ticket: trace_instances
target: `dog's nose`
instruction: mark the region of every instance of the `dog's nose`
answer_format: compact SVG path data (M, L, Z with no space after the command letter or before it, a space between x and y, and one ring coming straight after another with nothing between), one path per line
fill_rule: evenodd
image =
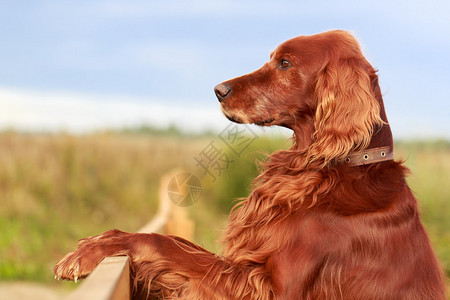
M231 88L227 85L222 83L215 86L214 90L217 97L219 101L220 102L224 101L230 94L231 92Z

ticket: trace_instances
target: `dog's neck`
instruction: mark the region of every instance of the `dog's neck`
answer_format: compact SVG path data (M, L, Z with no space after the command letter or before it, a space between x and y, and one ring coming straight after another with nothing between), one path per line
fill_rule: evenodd
M387 123L387 119L383 103L381 99L379 99L381 108L380 115L385 123L381 128L376 128L371 140L367 148L362 150L354 151L348 155L344 158L338 161L339 164L346 164L350 166L357 166L366 165L374 163L386 161L393 160L393 139L391 130L389 124Z
M340 163L344 163L350 166L355 166L366 165L378 162L393 160L393 137L390 127L388 123L382 98L382 97L378 87L376 90L376 97L380 106L380 117L385 123L379 128L374 128L374 133L367 147L362 150L356 150L352 152L344 158L334 162ZM297 123L293 126L285 126L294 130L294 149L298 151L304 151L306 152L313 141L314 126L313 119L314 114L302 114L296 117Z
M365 149L353 151L345 157L334 162L340 164L345 164L351 166L357 166L366 165L379 162L393 160L393 138L388 124L386 123L380 128L375 130L375 132L369 144ZM312 128L305 126L294 129L295 150L307 150L313 138L307 138L312 136L313 126Z
M370 164L378 162L393 160L393 137L387 118L381 92L378 83L378 77L373 74L372 87L376 98L380 106L380 117L385 123L379 128L375 128L374 133L369 144L366 149L355 151L351 153L339 162L347 164L351 166L357 166Z

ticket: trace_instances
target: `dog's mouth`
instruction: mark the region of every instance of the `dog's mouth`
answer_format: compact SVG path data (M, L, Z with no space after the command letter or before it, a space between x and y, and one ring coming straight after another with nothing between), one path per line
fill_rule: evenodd
M266 120L262 121L246 122L239 118L235 116L233 116L226 114L225 116L231 121L240 124L247 123L251 123L255 124L259 126L269 126L274 124L275 119L273 118Z
M242 124L255 124L261 126L269 126L274 124L275 120L275 118L271 118L264 120L265 119L258 121L253 121L249 119L244 115L240 116L235 115L237 114L232 114L228 113L222 106L222 111L226 118L231 121L235 123Z
M253 123L260 126L268 126L272 125L272 123L276 120L273 118L269 119L264 121L254 122Z

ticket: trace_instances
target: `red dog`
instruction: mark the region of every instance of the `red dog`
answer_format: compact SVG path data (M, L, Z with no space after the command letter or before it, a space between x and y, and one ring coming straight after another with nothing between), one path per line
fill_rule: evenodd
M284 126L294 130L294 143L290 150L276 152L269 157L262 173L256 178L251 195L232 211L224 240L224 253L219 256L179 237L150 234L125 233L115 230L80 241L76 250L63 258L54 269L57 277L71 280L87 276L105 256L130 255L135 282L149 294L167 298L202 299L445 299L444 277L419 218L417 203L405 180L406 168L392 158L393 143L383 104L376 72L363 56L357 43L351 35L340 30L311 36L301 36L283 43L271 54L269 62L253 73L219 84L215 91L225 115L234 122Z

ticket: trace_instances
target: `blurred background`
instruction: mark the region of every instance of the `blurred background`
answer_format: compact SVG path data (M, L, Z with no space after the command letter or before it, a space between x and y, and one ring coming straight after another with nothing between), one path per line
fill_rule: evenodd
M51 268L57 259L74 247L77 240L113 228L134 231L151 219L157 208L157 191L160 177L174 168L199 169L196 160L212 142L230 159L225 169L206 185L201 200L189 209L196 223L195 241L212 251L219 250L216 241L235 199L248 194L252 178L257 174L256 160L263 160L266 153L289 146L289 131L276 128L245 127L244 135L251 138L251 143L239 153L228 147L220 135L231 126L221 113L212 89L217 83L253 71L269 59L269 54L279 43L298 35L307 35L334 29L345 29L354 34L361 43L366 57L379 72L381 87L389 120L396 140L396 158L405 160L412 173L408 180L420 202L422 218L446 272L450 274L450 108L448 96L450 92L450 3L444 0L418 1L313 1L216 1L206 0L172 1L116 0L44 1L0 0L0 300L3 291L19 282L34 282L55 288ZM197 169L199 176L208 176Z

